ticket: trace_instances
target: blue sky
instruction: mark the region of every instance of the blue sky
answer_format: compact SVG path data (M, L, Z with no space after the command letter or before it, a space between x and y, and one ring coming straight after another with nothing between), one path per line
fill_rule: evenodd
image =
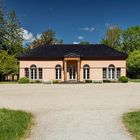
M22 26L25 30L25 39L28 41L32 40L34 37L39 36L41 32L45 31L50 28L54 30L58 39L63 39L65 43L69 44L74 42L87 41L94 43L100 43L101 38L103 37L105 32L108 25L117 25L124 29L130 26L140 25L140 0L3 0L4 5L7 10L16 10L18 16L20 20Z

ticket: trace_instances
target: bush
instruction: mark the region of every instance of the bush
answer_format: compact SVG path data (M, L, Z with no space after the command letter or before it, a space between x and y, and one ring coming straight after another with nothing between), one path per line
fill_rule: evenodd
M93 81L92 82L92 83L99 84L103 83L103 81L101 80L95 80Z
M128 82L128 78L126 76L122 76L119 78L119 82L123 83L127 83Z
M25 84L23 83L29 83L29 78L25 77L21 77L23 78L20 78L18 82L21 83Z
M85 80L85 83L92 83L92 80Z
M58 80L53 80L53 84L56 84L61 82Z
M42 83L42 81L40 80L36 80L35 83Z
M105 79L107 80L103 80L103 83L111 83L111 80Z

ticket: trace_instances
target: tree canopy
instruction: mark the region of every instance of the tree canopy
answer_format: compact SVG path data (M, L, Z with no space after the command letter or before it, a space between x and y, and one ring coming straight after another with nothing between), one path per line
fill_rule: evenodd
M123 31L122 36L122 46L123 46L122 50L127 53L134 51L136 49L140 49L140 26L132 26L134 27L129 27L129 28Z
M127 66L128 76L132 78L140 78L140 49L138 50L134 50L132 53L131 51L127 60Z
M61 44L64 42L61 40L56 39L55 34L55 33L52 29L48 29L48 30L42 33L40 37L35 39L29 46L31 49L34 48L39 47L37 46L46 45L57 44Z
M105 35L105 36L101 41L102 44L105 44L113 48L118 49L118 47L120 43L120 39L122 31L119 27L114 25L115 26L112 26L108 27L106 32Z
M4 51L0 53L0 75L2 76L9 75L13 75L18 74L18 68L19 70L18 65L18 61L14 56L10 55L5 51Z

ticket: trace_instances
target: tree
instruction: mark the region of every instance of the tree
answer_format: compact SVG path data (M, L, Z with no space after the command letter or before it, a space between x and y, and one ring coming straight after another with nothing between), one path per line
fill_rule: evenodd
M46 31L41 34L40 38L36 38L30 45L30 48L35 48L41 45L46 45L57 44L61 44L64 42L61 40L57 40L55 37L55 32L52 30L50 29Z
M5 42L6 40L6 22L4 16L5 13L3 7L2 1L0 0L0 51L7 49L6 48Z
M7 30L8 34L7 35L7 39L6 43L8 47L7 51L8 51L9 54L14 55L17 57L23 50L22 46L23 40L23 31L21 27L20 23L16 15L16 12L15 11L11 11L9 14L9 15L7 19Z
M19 70L18 66L19 67L18 65L18 61L15 57L15 56L10 55L5 51L4 51L0 53L0 77L3 77L7 75L14 75L18 74L18 68Z
M131 51L127 60L127 73L130 78L140 78L140 48L139 50L134 50L132 53Z
M111 47L119 50L119 48L118 48L120 44L120 40L122 31L118 26L110 26L109 28L108 26L106 33L105 32L105 37L101 40L101 44L103 44L107 45Z
M123 31L122 36L122 43L123 47L122 50L127 53L131 52L136 49L140 49L140 26L132 26L134 27L129 27L129 28Z

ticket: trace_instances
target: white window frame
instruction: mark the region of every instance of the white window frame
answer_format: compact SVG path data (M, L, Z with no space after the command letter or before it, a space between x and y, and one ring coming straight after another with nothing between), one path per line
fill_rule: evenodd
M56 65L55 70L55 79L57 80L61 80L61 76L62 78L61 73L61 65Z
M90 69L89 65L85 64L87 65L84 65L83 70L83 79L85 80L89 80L90 78Z
M114 78L115 80L115 66L113 65L109 65L108 70L109 77L108 75L109 79L113 80Z
M31 65L30 70L30 79L33 80L37 80L38 76L37 78L37 69L36 65Z

